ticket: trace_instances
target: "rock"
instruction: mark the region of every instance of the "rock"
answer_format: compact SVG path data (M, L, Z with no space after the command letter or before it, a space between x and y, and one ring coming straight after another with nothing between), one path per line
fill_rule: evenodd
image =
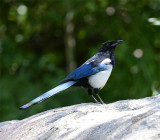
M119 101L114 103L101 105L101 104L90 103L86 103L65 107L46 111L22 120L9 121L0 123L0 139L3 140L57 140L160 140L160 96L155 96L142 99L134 100L129 100Z

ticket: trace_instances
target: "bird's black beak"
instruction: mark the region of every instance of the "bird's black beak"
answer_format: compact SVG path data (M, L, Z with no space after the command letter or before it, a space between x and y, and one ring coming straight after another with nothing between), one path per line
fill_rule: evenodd
M122 43L124 41L122 40L116 40L118 41L114 41L114 44L113 42L112 46L116 46Z

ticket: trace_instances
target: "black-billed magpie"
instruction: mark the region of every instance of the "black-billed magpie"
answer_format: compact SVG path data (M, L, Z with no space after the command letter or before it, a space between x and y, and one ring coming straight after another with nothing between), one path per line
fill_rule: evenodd
M93 99L96 103L99 103L92 93L92 89L93 89L101 104L102 103L103 104L104 103L98 94L98 89L102 89L106 83L110 75L115 64L115 54L114 54L116 46L120 44L123 40L119 40L115 41L108 41L102 44L102 46L98 52L93 57L88 60L83 64L68 75L64 80L60 81L61 84L58 86L43 94L35 99L24 105L19 108L21 109L25 109L33 105L37 104L54 95L72 86L80 86L85 88L88 89L88 93Z

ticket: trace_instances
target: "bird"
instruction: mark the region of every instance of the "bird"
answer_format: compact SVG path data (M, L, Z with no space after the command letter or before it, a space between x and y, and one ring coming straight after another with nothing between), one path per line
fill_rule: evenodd
M34 99L28 103L20 107L19 109L26 109L33 105L40 103L48 98L70 87L77 87L77 86L85 88L88 90L88 95L97 103L105 104L99 95L99 89L102 89L105 85L108 80L113 69L115 65L115 48L120 44L124 41L123 40L119 40L113 41L109 40L109 41L104 42L97 53L92 57L89 59L79 67L69 74L66 78L59 82L61 84L45 93ZM93 91L98 99L98 100L94 97L93 92Z

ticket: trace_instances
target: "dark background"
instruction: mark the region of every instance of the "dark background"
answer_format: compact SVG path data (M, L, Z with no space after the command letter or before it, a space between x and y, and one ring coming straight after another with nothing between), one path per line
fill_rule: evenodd
M85 89L79 88L70 88L38 105L32 107L24 111L18 110L19 107L24 104L59 84L58 82L67 76L71 70L79 66L85 61L98 51L103 42L110 40L125 40L116 50L116 65L108 82L105 87L101 90L100 95L106 104L119 100L130 99L136 99L159 94L160 88L160 0L113 0L96 0L92 1L80 0L25 0L0 0L0 121L5 121L14 119L22 119L32 115L49 109L82 103L92 102Z

